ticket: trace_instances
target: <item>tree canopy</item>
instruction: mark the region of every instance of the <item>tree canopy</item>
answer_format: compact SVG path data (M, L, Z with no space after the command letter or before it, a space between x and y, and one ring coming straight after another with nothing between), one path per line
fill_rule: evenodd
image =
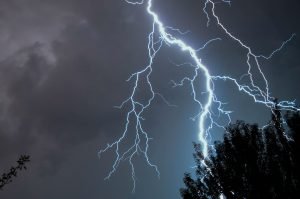
M283 122L280 111L273 109L272 118L270 124L264 128L260 128L255 124L248 124L242 121L238 121L234 124L230 124L227 128L223 141L215 142L215 150L211 150L208 158L204 159L201 150L200 144L194 144L195 148L194 157L197 165L195 177L187 172L184 177L185 187L180 190L182 198L187 199L216 199L222 197L228 199L240 199L244 198L251 199L257 199L261 198L266 199L271 198L294 199L299 198L298 188L299 190L299 149L300 115L297 113L287 113Z

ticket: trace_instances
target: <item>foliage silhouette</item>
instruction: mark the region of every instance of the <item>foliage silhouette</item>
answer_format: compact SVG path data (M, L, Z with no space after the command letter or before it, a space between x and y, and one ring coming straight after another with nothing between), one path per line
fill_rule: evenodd
M228 199L240 199L244 198L251 199L267 199L272 198L293 199L300 198L299 193L299 149L300 117L299 113L286 113L285 118L288 131L285 131L281 114L279 110L274 109L272 112L272 118L270 124L262 130L256 125L247 124L242 121L238 121L234 124L231 124L227 127L223 142L215 142L215 151L210 151L209 158L204 159L200 149L202 147L198 144L194 144L195 150L194 156L197 166L195 180L189 173L185 173L184 178L185 187L180 189L181 196L185 199L216 199L222 197Z
M25 171L27 168L25 164L30 161L30 156L26 155L21 155L17 162L19 164L15 167L11 167L9 172L7 173L3 173L1 177L0 178L0 189L1 191L3 187L9 183L12 182L12 178L17 176L17 172L24 169Z

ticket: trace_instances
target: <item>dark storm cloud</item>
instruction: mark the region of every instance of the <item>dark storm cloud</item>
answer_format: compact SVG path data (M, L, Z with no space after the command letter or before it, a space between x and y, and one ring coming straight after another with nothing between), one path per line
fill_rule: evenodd
M162 100L155 101L154 108L147 113L145 125L152 137L157 138L152 141L151 156L160 167L162 175L161 181L157 181L154 172L146 167L143 160L137 159L138 177L138 186L136 195L130 195L131 183L126 163L110 182L102 181L111 164L111 152L99 161L96 151L121 133L125 112L112 108L127 97L131 83L124 82L131 73L147 63L146 39L151 23L142 7L128 5L122 1L102 0L28 0L24 1L14 0L0 0L0 171L10 166L20 153L29 153L33 160L30 171L0 194L7 198L82 198L87 196L91 198L178 198L178 191L184 171L191 166L192 152L191 141L196 139L195 130L197 125L188 119L196 113L187 87L171 89L170 79L180 80L183 71L170 64L170 59L180 62L185 58L174 50L164 47L155 64L154 86L159 92L163 93L170 102L179 105L177 109L155 105L162 104ZM281 1L275 1L270 8L268 1L258 1L264 3L244 6L236 2L232 2L232 8L225 6L218 7L218 11L231 30L260 52L264 53L276 47L293 32L300 33L295 11L287 12L290 8L294 10L299 7L295 0L284 4L284 14L276 14L283 10ZM155 9L162 13L162 18L173 26L192 31L185 38L197 48L207 40L221 35L219 30L215 27L206 28L205 16L201 11L203 4L197 0L187 3L177 0L155 1ZM299 49L299 38L287 46L287 50L267 64L265 69L277 95L295 97L293 89L282 88L276 79L282 74L285 80L297 81L299 70L299 61L295 60ZM237 69L244 60L243 53L223 35L223 43L213 44L205 51L201 52L204 57L203 62L211 64L211 71L233 71L238 74L241 69ZM235 102L240 112L253 112L253 106L244 106L246 99L231 99L231 93L225 89L220 91L221 95ZM291 68L292 74L287 70L283 74L280 67L286 63ZM291 83L291 88L297 88Z
M116 79L114 80L112 66L120 63L116 58L112 64L108 61L110 57L109 50L111 41L106 39L107 35L99 34L88 21L88 16L76 15L76 10L82 6L75 3L77 9L70 4L60 3L52 1L46 2L30 1L21 3L17 1L1 1L1 34L5 37L2 41L0 69L1 81L1 157L28 152L34 157L39 156L47 158L48 153L60 155L59 151L70 145L94 138L98 134L107 130L111 130L112 122L118 120L111 113L112 107L117 89L114 85L122 71L115 74ZM105 23L103 29L107 29L111 26ZM53 158L48 158L47 162L51 162ZM117 55L121 62L121 57ZM5 162L4 157L1 161Z
M20 187L18 192L8 189L3 195L15 198L23 196L30 198L39 198L52 197L47 187L56 185L50 178L59 174L62 169L64 173L75 172L77 168L69 166L82 161L93 166L85 182L93 179L94 184L108 188L95 190L95 198L108 192L113 193L112 188L102 180L109 168L103 169L106 158L101 159L101 167L96 167L100 164L97 155L97 151L121 132L124 112L113 108L126 98L129 87L125 82L131 72L138 66L145 63L146 52L138 49L147 45L144 36L147 30L142 26L135 28L137 32L133 34L137 15L121 8L120 4L109 1L93 1L89 2L77 1L37 1L33 0L28 2L10 1L1 1L0 35L5 39L0 40L0 82L1 98L0 105L1 115L0 140L1 170L9 167L19 155L25 153L31 155L32 159L30 174L30 184L22 185L22 181L16 182L15 186ZM66 162L74 153L77 157L66 165ZM134 46L140 39L145 45L138 47ZM97 170L101 170L101 175L94 175ZM128 191L132 187L126 186L123 191ZM85 170L88 165L82 165L81 169ZM70 196L71 191L61 195ZM127 56L138 58L128 60ZM82 152L85 148L89 148L88 152ZM123 179L131 180L126 175ZM81 197L76 193L73 197ZM62 183L60 187L65 188Z
M127 96L128 86L125 82L131 72L142 65L146 64L145 37L148 26L136 26L138 20L147 21L142 11L131 12L126 4L114 3L110 1L71 1L29 1L25 2L11 1L1 1L1 34L6 37L1 44L7 48L1 48L0 74L1 87L1 129L0 140L1 170L9 167L19 154L26 153L31 155L32 161L28 174L31 182L17 181L3 193L5 197L19 198L22 196L28 198L83 198L82 194L90 194L91 190L94 194L93 198L98 198L102 195L106 198L121 198L122 192L138 198L130 193L131 183L127 168L122 170L124 174L117 174L123 181L116 181L113 186L102 180L109 168L111 158L104 157L100 162L97 158L97 151L100 146L105 146L104 140L119 135L122 127L124 111L114 110L113 106L119 104ZM154 173L151 169L147 174L139 172L146 179L157 182ZM158 191L148 196L153 197L160 195L159 186L152 186ZM88 172L77 181L65 175L77 176ZM73 194L72 185L82 192ZM124 189L117 192L113 191L114 186ZM147 189L147 184L141 185L141 190ZM90 184L91 188L81 186L86 183ZM138 165L144 168L145 164L141 161ZM51 180L52 176L61 176L55 180ZM153 124L159 124L160 119L156 119ZM19 187L18 192L14 192L14 188ZM160 142L169 138L165 136ZM141 42L142 45L132 45ZM101 175L95 174L99 170ZM53 189L57 190L54 194Z

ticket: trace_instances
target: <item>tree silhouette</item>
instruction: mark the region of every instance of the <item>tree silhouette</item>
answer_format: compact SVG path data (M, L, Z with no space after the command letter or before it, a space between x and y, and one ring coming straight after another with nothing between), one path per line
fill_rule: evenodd
M25 164L30 161L30 156L26 155L21 155L17 162L19 164L15 167L11 167L9 172L7 173L3 173L1 177L0 178L0 189L1 191L3 187L9 183L12 182L12 178L17 176L17 172L24 169L25 171L27 168Z
M204 159L200 149L202 147L198 144L194 144L195 150L194 157L197 165L195 179L192 178L191 174L186 173L184 177L185 188L180 189L182 198L187 199L218 199L221 195L227 199L240 199L244 198L251 199L267 199L272 198L293 199L300 198L298 191L299 187L299 149L300 115L297 113L287 113L285 119L288 131L283 128L285 123L282 119L280 111L276 109L272 111L272 118L270 124L261 130L257 125L251 125L241 121L235 123L228 126L222 142L215 142L215 150L209 152L209 158Z

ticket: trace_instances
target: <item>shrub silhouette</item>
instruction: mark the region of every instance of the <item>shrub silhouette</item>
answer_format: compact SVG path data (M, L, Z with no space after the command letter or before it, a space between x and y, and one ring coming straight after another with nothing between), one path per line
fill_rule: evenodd
M17 162L19 164L15 167L11 167L9 171L10 172L5 173L4 172L0 178L0 189L1 191L3 187L9 183L12 182L12 178L17 176L18 171L24 170L28 169L27 168L25 164L30 161L30 156L26 155L21 155Z

